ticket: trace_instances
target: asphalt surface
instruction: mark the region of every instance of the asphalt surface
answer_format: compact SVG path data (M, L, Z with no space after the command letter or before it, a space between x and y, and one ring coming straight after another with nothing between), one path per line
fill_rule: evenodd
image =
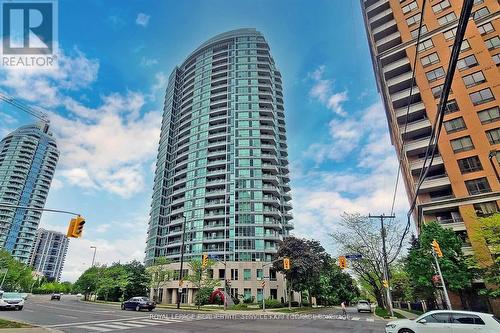
M48 330L76 333L93 332L162 332L183 333L202 332L206 333L233 332L260 332L264 333L281 332L291 333L334 332L346 332L379 333L384 332L385 321L374 320L373 314L364 313L358 314L355 309L349 307L347 319L341 317L341 310L332 308L318 310L304 314L282 314L268 311L264 313L258 312L237 312L229 311L223 314L211 312L199 313L179 311L167 309L157 309L152 312L122 311L117 304L106 304L82 302L72 295L63 296L61 301L51 301L49 296L32 296L26 303L22 311L0 311L0 318L28 323L46 328Z

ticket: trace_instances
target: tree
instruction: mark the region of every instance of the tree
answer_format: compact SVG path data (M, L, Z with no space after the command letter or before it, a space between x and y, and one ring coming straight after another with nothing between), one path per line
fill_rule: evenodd
M382 285L383 275L382 265L383 261L382 250L382 241L380 229L376 222L358 214L353 214L343 213L337 231L331 235L334 240L339 246L340 252L344 254L353 253L362 254L362 259L349 261L349 268L353 270L360 280L368 287L367 289L375 298L380 306L384 306L384 290ZM395 220L388 219L385 224L387 257L389 267L395 262L399 255L398 247L402 234L401 228Z
M485 242L490 252L493 259L491 263L485 267L480 267L478 264L478 270L485 283L486 287L485 289L480 291L481 294L493 298L500 297L500 217L500 213L495 214L487 217L480 218L475 225L475 231L472 235L473 239L479 242Z
M135 296L148 296L148 288L150 284L150 276L147 274L145 266L140 262L136 260L134 260L129 263L125 264L124 267L127 272L128 276L128 283L124 290L123 295L124 299L129 299Z
M411 301L415 299L412 286L411 279L408 273L405 271L404 262L397 262L391 269L391 277L392 299L396 301Z
M436 270L434 266L434 259L431 253L431 242L435 239L439 243L443 256L439 260L444 280L448 289L454 291L458 292L471 286L471 281L473 277L469 269L462 251L462 240L455 234L453 230L444 228L436 222L431 222L423 225L419 239L413 238L406 260L405 269L412 278L412 282L415 294L432 302L434 297L435 288L432 281L432 277L436 274Z
M214 289L220 285L220 281L212 278L208 276L207 272L215 264L215 260L209 259L206 266L203 266L201 260L193 259L188 264L192 273L185 278L185 280L192 282L193 286L198 289L195 298L195 304L199 307L207 303L211 293Z
M36 282L33 276L31 267L15 259L8 251L4 250L0 250L0 270L6 270L5 279L3 286L3 290L10 291L24 291L29 292L34 283ZM0 283L4 277L4 272L0 276Z
M129 282L129 277L123 265L115 263L109 267L104 267L101 275L98 280L97 285L97 293L104 296L104 300L108 301L109 294L116 290L118 291L119 298L123 298L123 293L125 289Z
M84 294L84 300L88 300L90 295L97 290L98 285L98 281L100 273L104 270L104 267L98 266L97 265L86 269L73 285L74 291L80 293Z
M166 281L170 280L173 276L173 270L169 269L167 265L171 262L165 257L156 257L153 264L146 269L147 273L149 277L149 285L154 291L153 299L155 302L159 299L158 294L160 285Z
M291 294L292 290L298 291L309 290L310 296L318 288L313 288L313 284L317 283L321 272L327 264L329 256L325 251L318 241L302 239L290 236L279 243L278 250L274 259L290 258L291 266L289 270L285 270L283 266L283 260L276 260L273 264L273 268L277 271L283 273L286 277L289 284L289 307L291 307Z
M361 294L355 282L350 275L341 270L333 259L330 259L325 268L321 273L317 285L315 292L317 303L325 306L339 304L344 301L350 302L356 299Z

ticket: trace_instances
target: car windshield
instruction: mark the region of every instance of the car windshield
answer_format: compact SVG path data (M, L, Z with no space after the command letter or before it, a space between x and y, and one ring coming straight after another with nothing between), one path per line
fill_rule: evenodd
M141 297L140 300L145 301L149 301L149 299L145 297Z
M358 304L361 305L368 305L368 302L364 301L359 301Z
M7 293L3 293L2 298L5 299L21 299L22 297L23 296L19 293L15 293L5 292Z

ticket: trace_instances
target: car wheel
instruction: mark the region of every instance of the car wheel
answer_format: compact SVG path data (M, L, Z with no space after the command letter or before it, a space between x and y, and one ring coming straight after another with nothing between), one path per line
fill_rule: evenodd
M136 306L135 310L138 311L140 311L140 306Z
M406 328L404 328L400 330L399 329L398 333L413 333L415 332L411 330Z
M150 313L153 309L152 308L148 308L148 310Z
M125 310L125 308L124 304L121 304L121 310Z
M357 310L358 313L362 312L360 311L362 310Z

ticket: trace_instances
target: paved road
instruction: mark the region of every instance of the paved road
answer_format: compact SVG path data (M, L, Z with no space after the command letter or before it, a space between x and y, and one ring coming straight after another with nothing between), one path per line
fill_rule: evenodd
M231 332L260 332L264 333L281 332L291 333L338 332L380 333L384 331L385 321L374 321L371 314L359 314L353 309L348 309L348 320L337 319L337 315L341 314L340 309L327 309L304 315L287 315L268 312L264 314L227 312L227 314L178 312L174 310L158 309L151 313L147 312L124 311L120 310L118 305L88 303L79 301L73 296L63 296L62 301L50 301L50 296L32 296L25 305L23 311L0 311L0 318L15 320L29 323L55 330L72 333L101 332L167 332L177 333L200 332L208 333Z

